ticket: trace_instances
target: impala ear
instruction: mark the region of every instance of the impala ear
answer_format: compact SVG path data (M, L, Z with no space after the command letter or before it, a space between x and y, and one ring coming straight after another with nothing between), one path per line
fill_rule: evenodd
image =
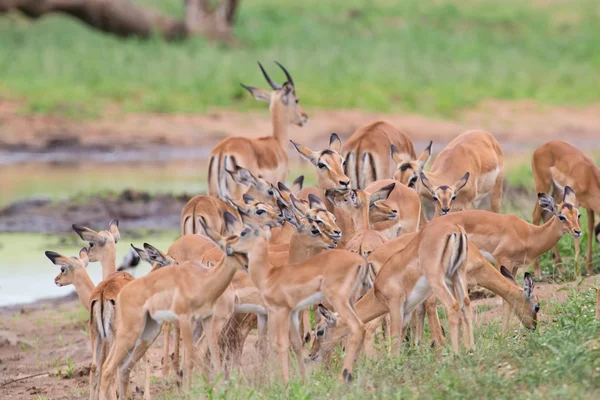
M55 265L62 266L66 266L70 265L69 258L62 255L53 251L45 251L45 254L48 259Z
M225 169L231 176L234 181L238 184L246 186L249 185L257 185L258 183L256 179L252 173L247 169L234 164L230 157L226 157L225 164Z
M321 209L326 209L326 207L322 200L318 197L313 194L309 194L308 197L309 207L312 209L318 208Z
M243 229L243 224L233 215L229 212L225 211L223 215L225 226L227 232L232 235L237 234Z
M113 238L116 244L120 239L120 233L118 228L119 224L119 223L118 219L113 219L109 224L109 231L113 237Z
M391 152L391 156L394 162L398 165L400 165L404 163L404 161L400 153L394 144L391 144L391 149L390 147Z
M538 193L538 201L541 207L545 210L553 214L553 215L557 213L557 208L556 203L553 197L547 194L543 193Z
M335 206L339 208L340 204L337 200L337 197L339 193L338 191L332 189L329 189L325 190L325 196L329 201L331 203Z
M420 177L423 187L433 195L435 191L431 183L427 177L426 176L424 172L420 172Z
M290 141L294 146L297 151L306 159L314 165L317 166L318 163L319 153L313 151L307 147L299 144L296 144L294 141L290 140Z
M278 199L277 200L277 204L282 215L284 220L292 225L297 228L301 227L300 226L300 222L295 212L291 209L288 206Z
M429 161L431 157L432 146L432 142L431 140L428 146L418 158L417 161L420 165L421 169L425 167Z
M526 299L530 300L533 296L533 292L535 285L531 275L529 272L525 272L524 279L524 295Z
M99 244L104 244L106 240L103 236L99 236L97 232L87 227L81 225L73 224L72 229L79 235L82 240L89 242L96 242Z
M301 175L295 179L292 184L292 188L291 192L296 193L303 189L303 185L304 179L304 175ZM289 188L288 191L290 191Z
M376 191L370 195L370 200L369 200L371 205L376 202L378 201L387 200L392 191L394 190L396 183L392 183L392 184L386 186Z
M501 265L500 270L501 274L506 278L512 282L516 284L516 282L512 274L510 273L506 267L502 266Z
M577 198L575 193L571 187L569 186L565 186L564 191L563 199L563 203L567 203L573 205L573 206L577 206Z
M352 189L348 191L344 196L348 195L352 204L353 207L358 207L361 205L357 193L358 192L354 189Z
M341 140L337 134L336 133L332 133L330 137L329 146L329 150L331 150L339 154L341 152L342 144Z
M244 85L245 84L240 84L243 88L247 90L254 98L261 101L265 101L270 103L271 97L271 93L263 89L253 87Z
M253 197L247 194L243 194L242 198L243 198L244 203L247 205L251 205L255 200Z
M79 258L83 263L86 268L89 265L88 250L86 247L83 247L79 252Z
M169 265L170 263L167 256L159 250L153 246L147 243L144 243L143 246L148 257L151 261L151 263L157 263L163 266Z
M310 211L310 207L308 204L308 202L297 199L293 194L290 194L291 205L292 205L295 210L299 213L303 215L305 215Z
M459 192L468 182L470 175L470 173L468 172L453 185L455 194Z
M337 322L337 318L335 314L328 310L323 304L318 304L318 309L319 313L323 316L329 326L335 326Z
M131 246L133 250L138 256L140 259L152 265L154 263L150 258L145 250L135 247L132 243Z

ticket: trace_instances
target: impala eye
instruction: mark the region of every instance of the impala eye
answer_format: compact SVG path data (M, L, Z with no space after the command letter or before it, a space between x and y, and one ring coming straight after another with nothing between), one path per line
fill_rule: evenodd
M265 210L260 209L256 211L257 216L258 215L261 215L265 213Z
M318 337L322 337L324 334L324 329L319 329L318 331L317 329L316 336Z
M89 246L90 248L94 247L94 243L93 242L89 242Z
M581 217L581 214L578 214L578 219L582 218Z
M319 233L320 235L320 231L317 229L313 228L311 231L311 234L314 236L318 235Z
M66 268L65 267L61 267L61 273L64 274L66 273Z
M247 235L248 231L247 229L244 229L240 234L241 237L245 237Z
M456 195L453 195L451 198L452 202L453 201L456 199Z
M322 169L326 168L326 165L323 163L319 163L318 166L319 169Z
M559 215L559 220L562 222L566 222L567 218L563 215Z
M433 200L437 202L439 202L439 198L437 196L433 196Z

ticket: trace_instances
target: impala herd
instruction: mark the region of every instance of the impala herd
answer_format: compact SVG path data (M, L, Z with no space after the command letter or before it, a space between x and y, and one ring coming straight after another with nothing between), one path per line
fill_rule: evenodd
M317 151L292 141L293 148L316 169L317 187L303 187L302 177L287 188L289 124L303 126L309 117L300 105L292 75L279 63L288 80L278 86L259 63L270 90L241 85L257 99L269 103L274 135L255 139L234 137L221 141L211 152L208 170L209 194L196 196L183 208L180 222L182 235L165 253L146 243L132 253L153 265L150 274L137 278L116 268L116 245L120 238L117 220L111 222L107 231L97 232L77 224L72 227L86 244L77 257L69 258L48 250L45 255L62 270L55 280L57 286L74 285L84 306L90 311L89 328L93 356L90 377L90 399L131 397L128 387L132 369L164 329L163 375L168 376L171 367L189 390L194 365L201 365L208 378L240 364L244 342L252 328L257 327L259 353L264 361L273 350L278 354L284 382L289 381L290 346L300 375L305 380L304 346L311 341L309 360L328 360L332 351L344 338L345 354L340 380L351 381L355 375L354 365L361 350L369 357L376 354L372 341L382 323L397 353L410 325L414 341L422 342L424 319L427 315L434 344L443 346L446 340L437 315L438 299L447 312L452 350L459 351L460 326L465 348L473 349L473 314L468 292L470 285L480 285L504 298L503 327L507 329L511 308L526 328L535 329L540 308L531 274L525 273L523 289L514 280L519 268L533 263L535 276L541 275L537 257L552 249L559 268L560 260L556 245L565 233L574 237L577 257L581 234L579 204L588 210L587 273L592 273L592 238L600 239L600 224L594 228L594 212L600 213L600 169L578 149L562 141L550 141L535 150L532 165L535 189L539 192L531 224L513 215L500 214L504 168L502 148L491 133L475 129L458 135L439 154L428 171L424 171L432 152L432 143L418 157L408 136L388 123L378 121L358 129L344 145L336 134L331 135L328 148ZM100 261L104 279L96 288L87 274L87 262ZM434 203L433 219L427 221L421 200ZM144 399L150 396L148 364L145 360ZM474 210L484 198L490 198L490 211ZM183 372L178 371L180 335L183 345ZM171 326L175 326L174 353L171 348ZM314 306L314 325L308 311Z

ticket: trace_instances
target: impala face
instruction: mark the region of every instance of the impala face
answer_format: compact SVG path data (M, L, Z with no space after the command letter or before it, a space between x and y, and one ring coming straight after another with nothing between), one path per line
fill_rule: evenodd
M564 190L563 200L561 204L557 205L553 197L543 193L538 193L538 200L541 207L552 214L557 217L562 224L563 228L563 233L569 233L575 238L581 237L582 233L579 221L581 215L577 207L577 199L574 191L567 185Z
M341 239L342 233L336 222L336 217L326 209L325 204L317 197L312 194L308 196L309 202L309 209L306 211L305 216L310 223L315 223L320 231L325 235L332 239L335 245L337 245L337 241Z
M530 273L526 272L524 276L523 292L525 300L527 301L524 306L528 308L516 314L520 316L521 322L527 329L536 329L537 325L537 315L540 309L540 305L538 297L534 292L535 286L534 282ZM500 269L501 274L515 285L517 284L512 274L502 265Z
M408 160L404 159L402 154L396 149L395 145L391 144L391 155L393 160L396 164L396 171L394 172L393 179L416 190L420 174L430 159L431 155L432 142L430 141L429 145L417 160Z
M468 171L464 176L451 186L445 185L434 186L427 177L425 173L421 172L420 176L423 187L429 194L433 201L435 206L439 211L440 215L445 215L449 213L458 193L468 182L470 175Z
M87 266L89 261L87 251L85 247L79 251L79 257L67 257L52 251L46 251L45 254L51 261L54 265L60 266L60 273L54 279L56 286L60 287L74 284L76 271L79 269L85 269Z
M318 306L318 311L323 317L318 324L315 329L313 333L315 338L309 354L308 359L312 361L320 361L322 352L322 343L326 338L329 330L337 325L339 316L337 314L330 311L325 307L321 303Z
M108 230L97 232L87 227L75 224L72 225L73 230L79 235L81 239L89 243L88 252L89 261L94 262L101 261L106 250L106 246L110 246L113 248L120 238L120 234L118 228L118 220L115 219L110 222Z
M248 261L247 254L238 252L234 249L240 241L241 233L239 235L235 233L244 232L245 228L243 224L234 216L230 213L226 211L223 215L226 229L230 235L226 237L222 236L210 227L206 225L204 221L200 218L199 222L208 238L214 242L223 252L228 257L235 257L238 263L237 268L241 269L248 273Z
M300 100L296 93L294 82L290 74L284 66L276 61L275 62L282 70L286 76L287 80L282 86L275 83L269 76L260 62L258 64L266 80L269 84L272 90L271 92L242 84L241 86L253 95L257 100L268 101L272 115L279 115L283 114L284 118L291 124L297 125L301 127L307 123L308 118L307 114L300 104Z
M264 202L258 201L248 194L243 194L243 203L234 201L230 199L229 200L232 205L237 208L239 212L250 218L259 225L268 225L272 227L281 226L283 222L282 220L283 216L280 210Z
M230 174L235 183L243 186L247 186L251 187L248 189L257 200L262 201L268 204L275 205L278 194L276 188L270 183L259 177L255 177L248 169L235 165L225 166L226 171Z
M319 188L325 190L335 190L344 191L351 188L350 179L345 175L344 170L345 160L339 153L341 149L341 141L335 132L330 138L329 148L325 150L318 152L313 151L307 147L292 142L296 149L300 154L317 168L317 183Z

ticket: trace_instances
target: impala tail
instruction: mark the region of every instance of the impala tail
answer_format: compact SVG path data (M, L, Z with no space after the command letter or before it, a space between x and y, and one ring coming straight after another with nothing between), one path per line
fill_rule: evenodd
M456 226L456 231L448 235L445 248L442 255L443 265L447 265L447 274L449 278L455 275L461 266L465 264L467 258L468 244L468 240L465 232L463 228L459 226Z
M359 188L359 178L358 180L359 175L357 169L356 153L353 150L344 155L345 160L344 171L345 175L351 180L351 187L355 188Z
M210 195L215 196L219 196L220 192L219 191L219 180L220 166L219 168L220 155L218 154L211 157L209 162L208 173L208 190Z
M105 300L103 295L101 298L92 301L90 313L90 317L92 320L91 326L96 328L99 337L102 339L110 338L112 335L112 331L114 328L112 325L116 313L114 300Z
M361 178L360 187L362 189L366 188L369 184L379 179L376 168L377 166L375 162L373 154L369 152L364 152L360 158L362 161L362 166L358 166L363 173L359 174Z

